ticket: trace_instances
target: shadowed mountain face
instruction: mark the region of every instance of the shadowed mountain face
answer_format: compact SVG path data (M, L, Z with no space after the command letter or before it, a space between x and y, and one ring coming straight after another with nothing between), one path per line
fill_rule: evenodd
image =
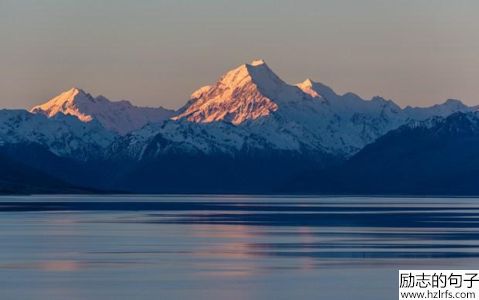
M91 192L104 190L107 191L123 191L120 189L116 190L110 189L108 184L110 179L117 169L114 164L103 160L91 160L83 161L57 155L51 152L45 147L39 144L31 143L19 143L5 145L0 147L0 155L4 161L14 166L21 166L20 170L27 169L36 174L37 173L42 176L36 178L52 178L59 182L66 187L72 192L76 189L79 192L89 191ZM0 172L0 175L8 176L9 171ZM60 186L59 192L67 191ZM49 193L55 192L49 189ZM40 180L39 183L44 182Z
M367 146L341 166L331 169L311 172L296 179L293 184L294 190L324 193L367 194L408 194L475 195L479 194L479 115L475 113L457 113L445 118L436 118L423 122L416 122L401 127L388 133L373 143Z
M472 121L476 108L466 106L457 100L449 100L444 103L425 108L401 108L392 101L379 97L366 100L352 93L340 95L328 86L308 79L299 84L291 85L280 79L263 60L240 66L226 73L215 83L195 91L185 106L176 111L169 111L162 108L147 108L137 107L126 101L112 102L102 96L94 97L80 89L74 88L28 111L20 110L0 110L0 145L7 158L75 186L120 191L186 193L272 193L279 190L287 190L294 178L304 178L295 182L290 190L297 192L372 193L409 193L454 191L447 188L452 184L458 192L467 193L473 190L472 183L466 183L469 179L453 182L446 176L434 177L449 168L457 168L457 176L466 176L465 172L475 172L468 166L457 166L467 163L448 156L464 150L460 147L443 149L444 153L436 157L427 152L428 146L437 151L434 138L439 134L431 129L448 119L443 118L458 112L463 113ZM456 128L456 137L445 136L440 140L453 144L456 140L471 143L467 126L457 121L442 135L451 134ZM423 168L421 176L416 177L411 174L413 168ZM428 164L432 157L445 162L441 165ZM414 154L417 161L407 159ZM386 165L394 172L386 172Z
M0 194L25 193L84 193L88 191L88 189L76 187L73 185L66 182L62 179L58 179L62 176L52 176L38 169L21 162L14 160L9 156L4 154L4 149L0 149Z
M148 160L144 160L133 164L116 178L115 186L119 186L127 190L139 193L216 193L226 194L230 193L237 194L267 194L274 193L279 183L290 181L292 177L297 176L310 169L311 165L324 167L324 164L307 157L293 156L289 153L273 152L268 154L264 153L245 153L236 157L232 157L225 155L195 155L171 154ZM329 162L329 166L338 162L336 157L323 157L321 159Z

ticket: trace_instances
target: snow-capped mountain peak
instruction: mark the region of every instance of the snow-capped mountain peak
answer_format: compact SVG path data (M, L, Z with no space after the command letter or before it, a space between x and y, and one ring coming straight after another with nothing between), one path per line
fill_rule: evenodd
M314 87L318 84L314 82L309 78L306 79L306 80L296 85L299 89L300 89L305 93L309 95L314 98L319 97L317 98L321 98L322 97L319 92L317 88Z
M314 81L309 78L306 79L306 80L301 83L297 84L296 86L304 92L314 98L319 97L317 98L330 99L339 96L330 87L322 83Z
M244 64L228 72L220 79L219 83L223 86L233 88L238 88L249 84L253 84L261 92L270 97L283 88L288 85L278 77L269 67L264 60L256 60L249 64Z
M226 73L214 85L203 87L192 94L192 99L189 103L175 119L186 119L193 122L206 123L217 121L226 121L237 125L247 120L254 120L261 117L267 116L278 109L278 105L275 101L275 95L284 95L284 89L293 88L284 83L267 65L263 60L256 60L249 64L244 64Z
M140 128L149 123L161 122L171 117L174 113L174 111L163 108L138 107L125 100L117 101L111 101L102 95L95 97L79 88L71 88L48 101L40 105L33 107L30 111L33 113L38 113L43 114L50 118L55 116L60 113L77 117L81 122L89 122L96 118L105 128L121 134L125 134Z
M32 113L41 113L49 117L53 117L61 111L63 114L75 116L80 120L84 122L88 122L93 119L91 115L82 112L80 108L89 105L89 103L95 102L94 98L83 90L79 88L74 87L63 92L45 103L34 107L31 110Z

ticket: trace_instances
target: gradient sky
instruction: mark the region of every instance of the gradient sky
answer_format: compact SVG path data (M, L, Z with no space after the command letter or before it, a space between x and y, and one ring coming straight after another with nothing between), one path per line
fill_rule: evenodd
M297 83L308 77L329 85L341 93L352 91L364 97L379 95L395 100L400 105L423 106L441 102L448 98L458 98L469 104L479 104L479 17L479 1L447 1L325 0L245 0L227 1L205 0L192 1L114 0L0 0L0 107L28 107L44 101L73 86L78 86L95 95L102 94L111 99L128 99L139 105L177 107L185 103L192 91L204 85L215 82L222 73L240 64L262 57L276 73L289 83Z

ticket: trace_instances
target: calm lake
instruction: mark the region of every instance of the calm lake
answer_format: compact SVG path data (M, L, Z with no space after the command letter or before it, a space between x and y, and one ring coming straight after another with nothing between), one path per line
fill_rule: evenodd
M263 299L372 299L385 300L398 298L398 269L479 269L479 199L463 198L384 198L228 196L123 196L0 196L0 299Z

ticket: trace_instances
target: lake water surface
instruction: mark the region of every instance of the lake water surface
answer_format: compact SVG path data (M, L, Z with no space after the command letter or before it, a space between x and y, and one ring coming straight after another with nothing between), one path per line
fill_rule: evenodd
M479 269L479 199L465 198L379 198L208 196L123 196L50 196L0 197L0 299L300 299L397 299L398 269Z

